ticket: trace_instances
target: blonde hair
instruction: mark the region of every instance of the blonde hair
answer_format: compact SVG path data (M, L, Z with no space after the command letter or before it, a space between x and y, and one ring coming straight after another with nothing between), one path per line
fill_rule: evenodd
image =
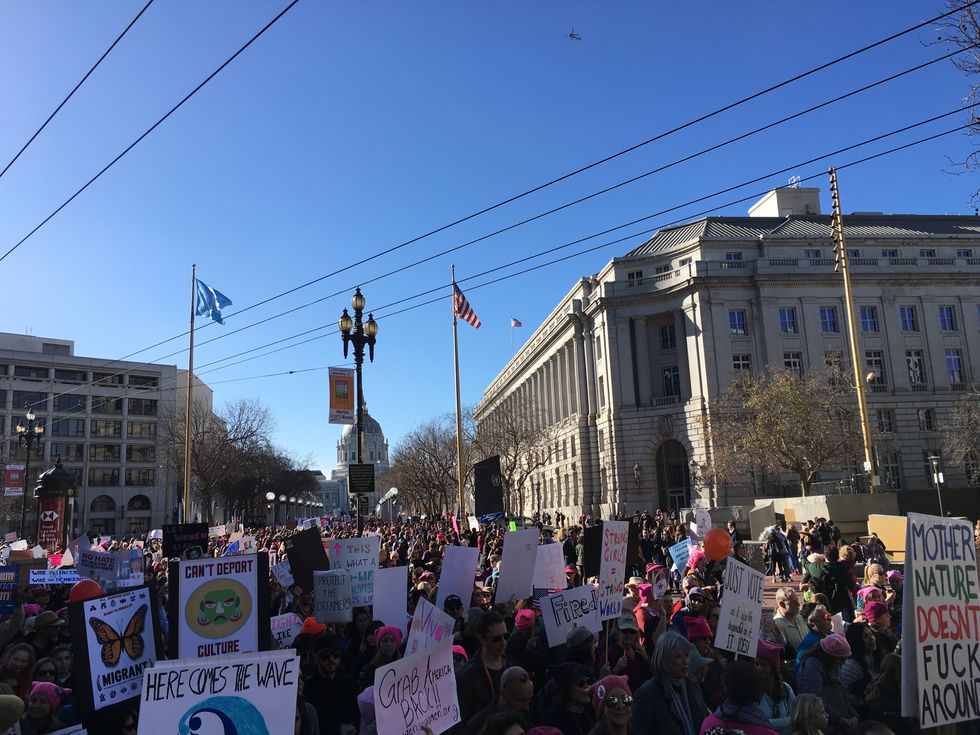
M851 560L855 558L855 554L854 549L849 546L844 545L839 548L839 558L843 560Z
M878 563L866 565L864 569L864 586L876 585L876 578L879 573L884 573L884 569L882 565Z
M823 702L816 694L799 694L794 703L790 723L792 735L820 735L821 731L816 723L816 718L821 711L827 712Z

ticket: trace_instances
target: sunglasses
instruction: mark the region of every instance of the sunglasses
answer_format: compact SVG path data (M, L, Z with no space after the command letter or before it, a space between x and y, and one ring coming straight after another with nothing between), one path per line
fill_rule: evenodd
M322 660L333 659L341 659L341 652L336 650L329 650L317 654L317 657Z
M499 643L508 640L510 636L510 632L494 636L488 636L489 640L495 643Z
M605 706L612 708L621 704L625 707L631 707L633 703L633 697L629 696L617 697L619 696L609 696L604 701Z

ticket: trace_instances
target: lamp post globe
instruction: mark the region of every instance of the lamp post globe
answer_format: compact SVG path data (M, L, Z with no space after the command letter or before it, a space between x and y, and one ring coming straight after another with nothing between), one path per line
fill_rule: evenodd
M270 492L272 491L266 493L265 497L267 501L274 501L276 497L274 492Z
M283 494L279 496L279 502L283 503L286 502L287 497Z

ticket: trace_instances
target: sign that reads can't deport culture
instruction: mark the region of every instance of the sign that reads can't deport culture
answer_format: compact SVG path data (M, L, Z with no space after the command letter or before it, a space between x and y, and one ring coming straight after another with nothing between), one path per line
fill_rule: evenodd
M171 575L171 605L176 600L176 608L171 619L171 650L177 658L196 658L268 649L271 636L267 594L261 594L269 576L267 555L241 555L239 556L179 562L177 572Z

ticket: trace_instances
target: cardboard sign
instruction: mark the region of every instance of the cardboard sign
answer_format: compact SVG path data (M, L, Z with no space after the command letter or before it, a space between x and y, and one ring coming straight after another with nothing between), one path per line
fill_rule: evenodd
M688 540L682 540L669 548L668 552L679 572L683 574L687 565L687 561L690 553L690 544Z
M378 569L374 571L374 587L373 618L400 629L404 636L408 624L407 603L408 566L397 566L389 568Z
M374 575L379 566L380 536L371 536L366 538L334 539L329 540L329 553L333 569L343 569L349 572L350 578L352 602L354 606L365 606L374 604ZM404 621L399 627L404 629Z
M76 682L81 679L82 690L90 695L94 709L98 710L139 696L142 686L143 672L156 661L155 638L156 618L153 599L148 588L142 587L70 605L69 615L72 620L72 635L74 642L83 639L82 663L87 659L88 668L77 668Z
M30 570L29 575L29 583L31 586L38 585L72 585L79 581L80 577L76 569L46 569L42 570Z
M519 599L530 597L532 593L534 568L536 562L539 531L537 527L505 533L499 577L494 600L496 605Z
M762 620L763 593L765 578L763 573L731 557L727 561L720 615L714 645L718 648L751 658L755 657Z
M290 648L295 637L301 632L303 621L296 613L287 613L285 614L271 617L270 621L270 625L272 640L279 644L279 648Z
M374 681L374 701L378 735L419 735L426 724L434 735L438 735L460 722L459 709L451 649L453 643L450 639L377 669Z
M80 577L96 581L103 589L116 589L119 575L119 565L120 557L115 553L109 553L80 550L76 563L76 568Z
M0 614L9 615L13 614L14 604L14 597L18 586L20 570L18 566L2 566L0 569Z
M295 719L299 660L294 650L284 650L200 659L161 661L144 673L138 735L158 735L162 733L275 733L292 732Z
M314 571L331 569L318 529L308 529L285 539L284 543L287 556L295 583L300 585L305 591L312 591L314 586L313 577Z
M273 565L271 569L272 574L282 587L287 589L293 585L294 581L291 570L289 559L286 558Z
M584 627L594 633L601 631L602 624L599 613L598 592L592 585L585 585L560 592L543 598L541 602L542 617L549 646L555 647L566 643L567 635L577 627Z
M314 616L319 623L351 622L353 606L351 591L351 576L347 570L314 571Z
M909 513L907 518L904 597L903 602L903 638L907 644L902 646L902 715L915 717L923 730L980 718L980 706L975 695L980 676L977 670L976 654L980 641L978 626L978 602L977 557L972 528L969 521Z
M209 530L207 523L190 523L186 524L164 524L162 531L162 549L164 557L169 558L182 557L186 550L193 547L199 548L202 553L208 548Z
M460 598L465 608L469 607L474 587L477 568L479 561L479 550L475 548L455 546L446 546L444 550L443 566L440 574L435 605L443 611L446 598L451 595L455 595Z
M410 655L448 639L452 639L455 623L455 619L429 602L425 597L419 599L410 625L406 648L406 655Z
M565 561L562 544L556 543L538 545L537 549L533 579L533 587L537 589L554 590L566 589L567 581L564 573Z
M271 635L269 621L267 584L268 574L268 559L263 555L244 555L234 557L179 561L170 573L170 648L174 658L200 658L269 649Z
M602 545L600 565L598 599L601 620L618 618L622 609L626 563L626 556L630 525L628 521L604 521L602 527Z

